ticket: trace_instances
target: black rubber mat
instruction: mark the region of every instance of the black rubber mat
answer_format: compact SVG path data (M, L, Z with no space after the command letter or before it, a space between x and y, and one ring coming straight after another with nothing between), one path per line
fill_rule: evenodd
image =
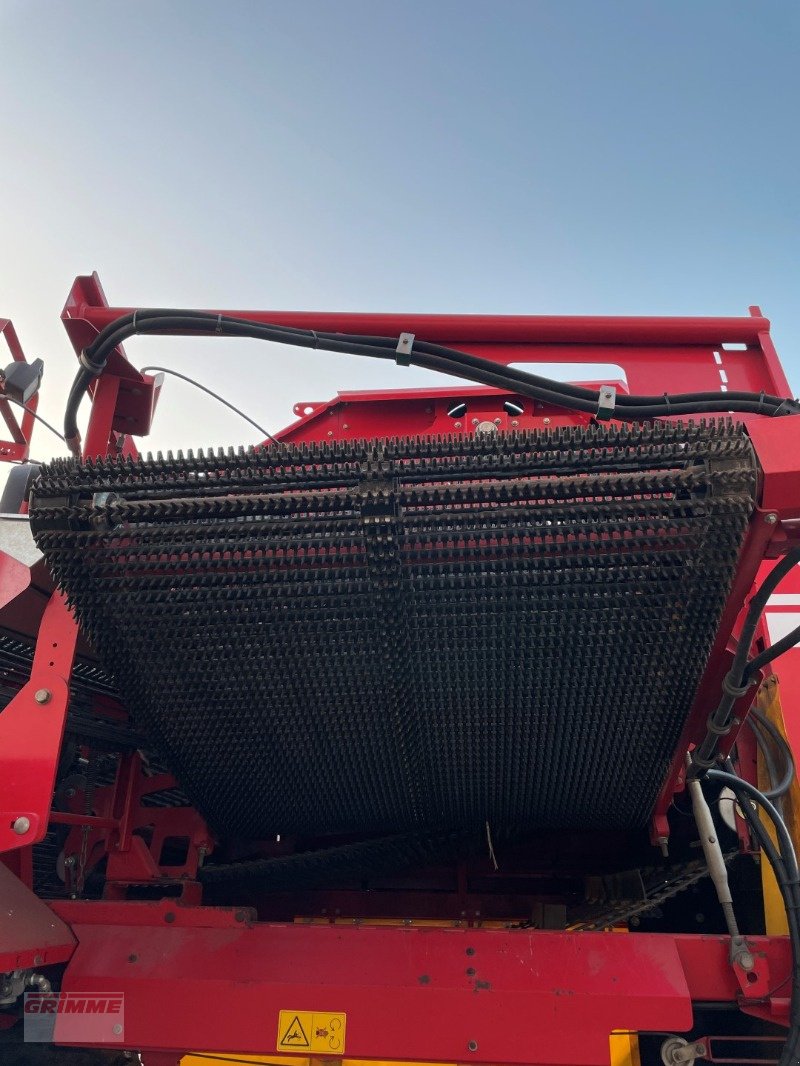
M746 437L729 423L714 422L384 441L354 442L85 463L61 459L45 467L34 488L30 519L38 543L135 720L169 762L188 794L218 831L253 838L283 834L373 833L513 827L633 827L645 824L685 722L720 619L753 505L756 469Z

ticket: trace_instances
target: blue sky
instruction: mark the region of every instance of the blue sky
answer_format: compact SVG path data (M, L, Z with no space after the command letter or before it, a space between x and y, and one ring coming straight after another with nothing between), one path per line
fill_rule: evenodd
M795 3L501 2L409 2L113 3L0 0L0 219L0 314L14 319L26 350L47 360L42 412L59 424L74 361L57 317L73 276L97 268L112 302L147 305L519 313L744 314L751 303L762 304L794 389L800 387L799 231L800 7ZM293 401L327 398L339 388L414 386L429 379L421 372L249 343L146 340L129 344L130 358L173 366L218 387L271 429L290 422ZM181 383L167 382L168 397L145 448L245 443L255 438L248 426ZM44 458L59 446L42 431L33 452Z

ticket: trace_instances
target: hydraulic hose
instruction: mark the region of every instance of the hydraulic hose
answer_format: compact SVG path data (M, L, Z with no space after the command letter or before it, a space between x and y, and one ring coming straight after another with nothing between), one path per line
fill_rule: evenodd
M415 340L410 352L401 356L398 351L397 338L325 333L260 323L201 311L160 309L143 309L124 316L109 324L81 354L81 367L69 395L65 417L65 436L73 452L78 454L80 439L77 427L77 414L83 394L94 376L102 373L111 352L126 339L137 334L164 334L241 336L335 352L381 358L437 371L468 380L516 392L542 402L599 415L600 392L504 366L460 350ZM635 421L670 415L701 414L724 414L732 411L761 413L771 415L800 412L800 405L793 400L765 394L732 391L727 393L703 392L656 396L617 396L612 415L616 420Z
M716 770L708 771L707 778L729 787L733 791L743 815L774 872L786 909L792 958L791 989L789 1016L789 1032L777 1066L797 1066L800 1049L800 894L796 856L788 831L780 815L767 798L756 788L733 773ZM774 824L779 842L777 849L753 807L758 804Z
M700 776L714 765L720 736L729 732L732 709L737 699L744 695L752 682L747 676L748 657L760 617L770 597L779 583L800 560L800 547L787 552L774 567L752 598L742 629L730 669L723 682L723 694L717 707L709 717L706 736L692 755L690 776Z
M794 778L795 772L794 760L790 747L776 726L765 716L755 708L751 708L747 720L751 727L767 764L771 787L763 793L768 798L773 800L778 799L786 794ZM778 769L770 749L770 740L774 745L783 764L783 775L778 778Z

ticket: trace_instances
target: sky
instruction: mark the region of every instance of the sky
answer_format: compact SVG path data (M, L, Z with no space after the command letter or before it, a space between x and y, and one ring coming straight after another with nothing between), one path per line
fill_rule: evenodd
M761 304L794 390L800 389L800 306L798 299L800 132L800 6L793 2L673 2L333 0L326 2L52 2L0 0L0 315L13 319L28 357L46 360L40 412L59 427L76 362L58 317L74 275L98 271L112 305L471 313L740 315ZM296 401L325 399L344 389L419 386L434 376L380 362L271 347L257 342L143 338L128 342L128 357L139 366L156 362L196 376L273 431L291 422ZM168 379L147 449L254 443L260 435L237 417L181 382ZM32 453L39 460L65 451L57 439L38 427Z

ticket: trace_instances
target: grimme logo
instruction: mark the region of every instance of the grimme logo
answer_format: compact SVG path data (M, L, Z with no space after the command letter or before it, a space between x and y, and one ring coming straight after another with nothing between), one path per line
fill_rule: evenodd
M29 1042L50 1042L88 1044L112 1044L124 1041L124 997L122 993L91 993L43 992L31 991L24 995L24 1041Z

